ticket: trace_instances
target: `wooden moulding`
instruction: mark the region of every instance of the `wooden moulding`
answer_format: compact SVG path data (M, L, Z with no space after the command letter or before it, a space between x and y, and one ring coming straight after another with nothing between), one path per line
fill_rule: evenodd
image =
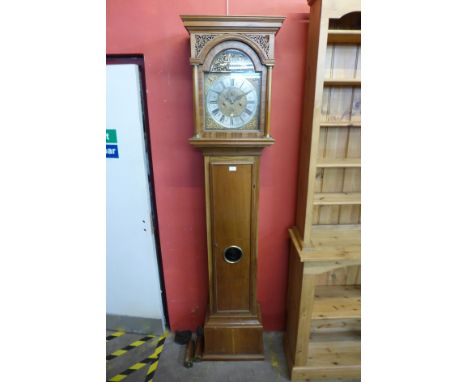
M270 132L271 110L271 97L272 75L272 68L269 66L267 70L267 81L266 90L267 94L266 95L266 110L265 131L265 136L266 138L270 138Z
M198 95L199 89L198 85L199 83L198 74L199 70L198 65L194 65L193 68L193 112L194 118L195 134L195 138L199 138L201 136L202 130L201 132L200 114L200 110L199 99Z
M247 31L257 30L275 32L281 27L285 17L283 16L228 16L206 15L181 15L184 25L188 32L203 30L221 30Z
M275 140L272 138L246 139L238 139L234 141L232 139L204 139L192 138L188 141L194 146L200 148L218 147L229 148L233 147L256 148L262 148L270 146L274 144Z

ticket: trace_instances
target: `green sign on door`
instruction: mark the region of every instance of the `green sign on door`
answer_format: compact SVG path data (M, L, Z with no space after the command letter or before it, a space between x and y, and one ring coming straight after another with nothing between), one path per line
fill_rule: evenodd
M106 129L106 143L117 143L117 134L115 129Z

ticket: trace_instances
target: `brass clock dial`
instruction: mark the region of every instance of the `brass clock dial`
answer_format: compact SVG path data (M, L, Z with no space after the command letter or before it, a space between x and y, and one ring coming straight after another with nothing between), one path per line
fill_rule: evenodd
M258 105L258 94L255 87L249 79L242 75L233 75L220 76L208 89L206 99L208 114L214 121L222 127L230 129L238 129L250 123L257 113Z

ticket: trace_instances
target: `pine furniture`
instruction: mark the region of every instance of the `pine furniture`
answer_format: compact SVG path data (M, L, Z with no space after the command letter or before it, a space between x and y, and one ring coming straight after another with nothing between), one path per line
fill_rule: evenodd
M361 51L360 0L309 0L310 10L307 63L298 180L298 196L295 226L289 230L291 243L287 304L287 326L284 342L284 346L292 381L310 381L324 379L360 379L360 214L361 210L360 179L360 133L361 129L360 102L360 63Z

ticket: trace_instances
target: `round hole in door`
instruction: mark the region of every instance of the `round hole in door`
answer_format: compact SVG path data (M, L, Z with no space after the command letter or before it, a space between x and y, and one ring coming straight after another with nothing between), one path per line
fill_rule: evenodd
M237 246L230 246L224 249L224 260L229 263L233 264L239 262L243 256L243 252L241 248Z

